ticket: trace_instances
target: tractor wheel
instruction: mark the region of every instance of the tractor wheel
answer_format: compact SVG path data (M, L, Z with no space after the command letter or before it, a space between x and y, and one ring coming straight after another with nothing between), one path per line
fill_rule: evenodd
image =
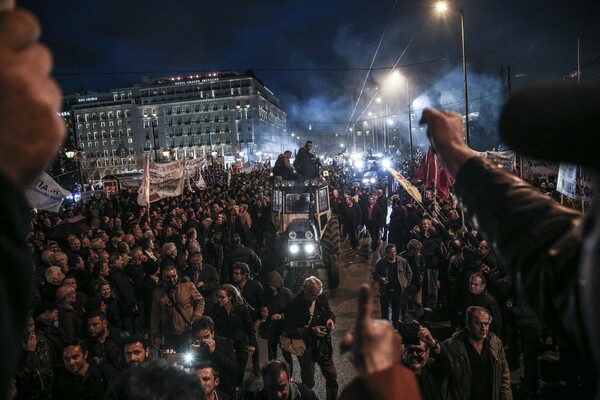
M340 229L337 217L338 216L332 215L321 240L323 248L323 259L327 269L329 281L329 288L334 289L338 287L340 283L340 276L339 265L341 246Z

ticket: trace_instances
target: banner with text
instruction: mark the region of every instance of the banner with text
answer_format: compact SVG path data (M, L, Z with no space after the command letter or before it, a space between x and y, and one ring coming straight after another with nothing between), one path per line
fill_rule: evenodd
M163 198L179 196L183 193L185 178L185 164L186 160L184 156L182 159L164 164L158 164L149 161L147 162L148 168L145 169L144 173L138 194L138 204L146 206L150 203L157 201Z
M514 151L501 151L503 152L497 151L498 152L490 151L486 151L485 153L488 159L501 166L506 169L512 173L516 172L515 171L516 161L516 155Z
M63 188L54 181L47 173L43 172L33 185L27 190L26 195L32 207L41 210L58 212L65 197L71 196L71 193Z
M575 200L583 200L590 203L593 199L594 193L594 188L592 176L588 170L577 165L564 164L560 164L556 189L561 193Z
M525 156L521 156L521 160L522 178L529 181L535 178L548 180L549 177L553 177L557 176L559 167L558 163L541 160Z

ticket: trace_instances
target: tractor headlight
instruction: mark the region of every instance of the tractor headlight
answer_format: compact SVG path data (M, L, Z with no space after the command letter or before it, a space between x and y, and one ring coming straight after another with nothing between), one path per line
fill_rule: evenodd
M369 182L368 178L363 178L362 181L364 184L368 183Z
M315 249L315 245L311 243L307 243L304 247L304 249L305 253L310 254L314 253Z
M371 179L370 177L370 183L375 183L376 181L376 179L372 177Z
M289 248L291 254L295 254L299 252L300 249L298 245L296 244L291 244Z
M289 238L293 240L296 239L297 235L295 231L290 231L288 235Z

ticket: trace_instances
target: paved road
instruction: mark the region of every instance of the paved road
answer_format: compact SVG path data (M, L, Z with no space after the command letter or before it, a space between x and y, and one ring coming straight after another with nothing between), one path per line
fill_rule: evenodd
M339 343L345 331L351 328L355 322L356 310L356 296L357 290L362 283L374 284L371 278L371 269L378 258L378 254L373 254L369 261L367 257L369 252L369 238L363 238L359 241L361 245L359 251L352 251L347 243L342 246L342 256L340 268L341 279L339 288L334 290L325 290L331 306L337 317L336 329L332 334L334 353L334 359L338 373L338 381L341 389L350 381L354 375L354 369L347 356L339 354ZM315 376L316 383L314 389L319 399L325 399L325 383L317 365ZM262 380L251 375L249 367L246 377L246 387L255 390L261 387ZM259 345L261 353L261 363L266 362L266 340L259 339ZM301 382L299 366L294 356L294 371L293 380ZM318 277L326 284L326 274L324 270L315 270L310 273ZM375 317L379 317L379 302L376 298L373 313Z

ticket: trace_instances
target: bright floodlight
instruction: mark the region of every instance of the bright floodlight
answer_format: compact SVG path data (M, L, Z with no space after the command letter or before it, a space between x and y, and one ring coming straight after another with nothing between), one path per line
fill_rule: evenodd
M359 169L362 169L364 167L364 163L363 160L359 159L358 159L356 160L355 161L355 167Z
M386 168L391 166L391 160L388 158L383 158L381 162L382 166Z
M440 13L443 13L447 11L448 10L448 6L446 2L442 1L438 1L435 6L436 11Z

